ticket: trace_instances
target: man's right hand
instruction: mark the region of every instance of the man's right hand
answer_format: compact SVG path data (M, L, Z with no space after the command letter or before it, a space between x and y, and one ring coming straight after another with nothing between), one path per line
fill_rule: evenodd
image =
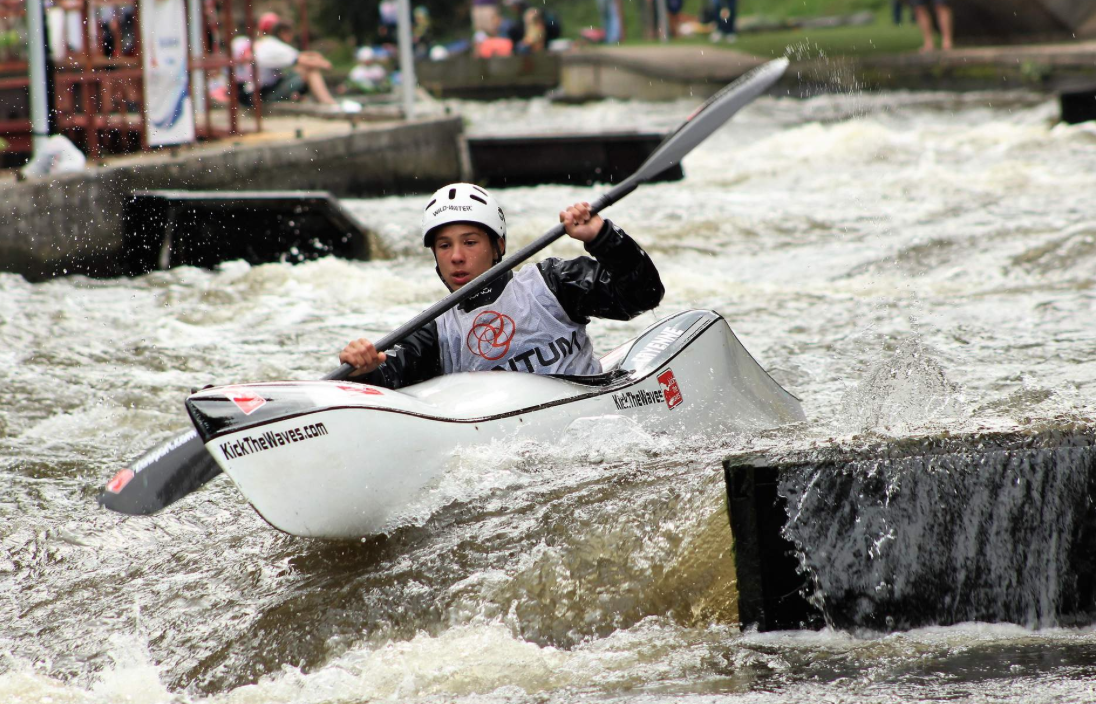
M349 343L339 355L340 362L351 364L355 369L349 376L358 376L373 371L386 360L386 353L378 352L371 341L366 338L362 338Z

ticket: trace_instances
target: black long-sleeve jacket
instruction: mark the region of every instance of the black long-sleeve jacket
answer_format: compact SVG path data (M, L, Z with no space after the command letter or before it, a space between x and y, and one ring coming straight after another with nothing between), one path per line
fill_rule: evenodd
M556 297L564 311L576 324L586 324L592 316L625 321L658 305L664 294L664 288L656 268L647 253L621 229L606 219L603 228L584 248L595 258L581 257L569 260L550 258L537 264L548 288ZM386 361L374 371L350 378L354 381L395 389L424 381L443 374L436 322L431 322L388 350ZM513 276L512 272L508 272L459 305L465 312L496 301Z

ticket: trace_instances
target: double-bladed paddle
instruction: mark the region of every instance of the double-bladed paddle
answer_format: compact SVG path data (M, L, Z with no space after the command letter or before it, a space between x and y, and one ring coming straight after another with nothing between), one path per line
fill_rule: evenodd
M98 498L100 503L110 510L132 515L152 514L182 498L215 477L221 470L194 429L150 450L130 466L118 472ZM671 134L667 137L635 173L595 200L589 208L595 214L618 201L665 170L675 165L737 112L771 87L783 74L790 62L782 58L757 67L722 89L697 109ZM521 264L565 234L564 224L558 224L538 239L522 248L376 342L375 349L384 351L478 292L497 277ZM345 364L323 378L327 380L343 380L354 370L350 364Z

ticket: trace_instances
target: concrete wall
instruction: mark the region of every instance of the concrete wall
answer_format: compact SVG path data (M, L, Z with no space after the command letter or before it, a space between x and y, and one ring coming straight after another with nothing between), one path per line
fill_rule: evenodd
M952 4L955 17L955 32L958 41L968 37L979 39L991 38L1000 40L1017 39L1028 37L1070 37L1075 34L1079 38L1096 37L1096 3L1091 0L965 0Z
M737 52L703 51L690 46L671 45L651 50L644 48L602 48L564 56L560 81L559 98L576 101L606 98L649 100L672 100L682 98L706 98L763 61L755 57Z
M108 276L121 273L124 202L133 191L159 189L226 190L327 190L338 196L361 196L400 192L428 192L447 183L467 177L469 168L461 118L455 117L356 131L349 134L236 146L217 151L205 150L176 157L143 155L128 163L88 169L84 172L0 186L0 270L22 274L31 281L66 273L83 273Z
M472 99L494 99L543 95L558 85L560 78L560 56L554 52L484 59L468 55L455 56L443 61L416 61L416 77L421 86L437 97L450 97Z

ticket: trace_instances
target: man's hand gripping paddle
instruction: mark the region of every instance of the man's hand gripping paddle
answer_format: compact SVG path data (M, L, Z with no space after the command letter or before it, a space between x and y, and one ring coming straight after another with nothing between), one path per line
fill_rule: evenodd
M99 497L100 503L110 510L132 515L152 514L184 497L222 472L194 429L148 451L131 465L117 473ZM675 165L737 112L771 87L784 73L788 65L788 59L777 59L756 68L722 89L690 115L655 151L634 174L591 203L591 213L595 214L618 201L666 169ZM476 293L497 277L521 264L565 234L564 226L560 223L530 244L522 248L375 343L377 351L386 351L398 342ZM343 380L354 370L350 364L343 364L340 368L322 378L328 380Z

